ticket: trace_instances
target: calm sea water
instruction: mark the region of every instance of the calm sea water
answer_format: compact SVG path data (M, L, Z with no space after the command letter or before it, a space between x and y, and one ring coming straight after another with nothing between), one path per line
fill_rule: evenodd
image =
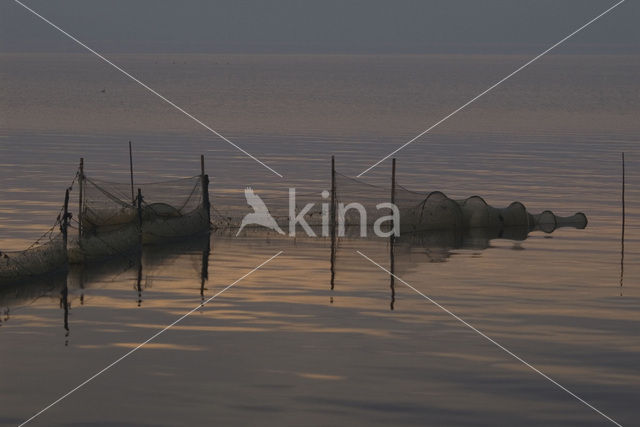
M129 256L71 271L68 276L2 291L0 334L0 425L20 423L280 250L285 253L36 419L40 425L163 425L200 424L245 425L608 425L605 419L479 336L397 280L392 290L388 275L356 253L357 249L386 267L390 263L388 242L374 239L340 240L331 284L330 243L327 239L212 236L206 239L147 249L141 258ZM534 232L524 241L497 239L461 248L399 242L395 250L395 273L623 425L633 425L639 417L640 232L638 114L640 110L639 57L556 55L542 60L398 154L398 183L417 190L440 190L455 198L478 194L497 207L519 199L534 213L547 209L564 216L583 211L590 221L586 230L562 229L550 234ZM25 248L52 224L82 156L88 174L108 180L128 180L128 140L133 141L136 181L155 181L199 174L199 155L204 153L214 195L250 187L272 194L285 194L288 186L315 192L328 188L332 154L341 173L354 176L527 60L517 56L434 56L116 55L113 60L283 174L282 180L91 56L44 55L1 55L2 133L0 137L0 250ZM621 154L626 154L626 215L624 273L621 278ZM390 181L389 160L363 177L363 182L385 185ZM61 290L68 284L66 316Z

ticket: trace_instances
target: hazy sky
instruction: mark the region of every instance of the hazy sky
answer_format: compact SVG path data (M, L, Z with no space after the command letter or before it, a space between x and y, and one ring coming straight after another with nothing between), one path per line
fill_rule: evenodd
M114 1L92 0L24 0L25 3L80 39L103 51L232 52L458 52L507 52L536 50L554 43L615 3L608 0L444 0L440 1L416 0L347 0L329 1L261 0L177 1L155 0L120 0ZM640 51L639 7L637 1L629 0L562 47L563 52L597 51L601 52ZM78 47L11 0L0 2L1 30L0 51L78 51Z

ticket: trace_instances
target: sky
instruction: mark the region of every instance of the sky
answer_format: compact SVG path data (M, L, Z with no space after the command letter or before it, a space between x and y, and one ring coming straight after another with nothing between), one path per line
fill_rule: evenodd
M606 0L447 0L437 1L415 0L329 0L322 1L294 0L190 0L178 1L156 0L62 0L54 2L46 0L24 0L25 4L96 49L107 52L124 52L357 53L505 53L537 51L556 42L617 2ZM640 53L640 31L637 24L640 8L636 1L629 0L578 35L559 50L565 53ZM12 0L3 0L0 4L0 52L74 52L81 49Z

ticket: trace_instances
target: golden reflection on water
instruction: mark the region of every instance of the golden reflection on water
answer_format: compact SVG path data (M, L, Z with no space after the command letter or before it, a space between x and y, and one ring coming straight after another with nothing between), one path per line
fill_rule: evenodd
M69 334L65 337L59 287L36 286L33 294L22 289L14 298L3 294L2 304L9 307L10 318L3 320L0 336L7 347L22 350L3 354L2 376L13 384L26 372L18 360L27 352L31 371L54 376L38 359L114 357L132 348L275 253L284 249L284 254L215 299L131 357L153 365L147 377L176 382L181 374L163 367L172 353L184 358L215 361L212 370L231 369L236 376L215 379L231 386L226 393L257 397L255 381L284 386L277 399L265 398L275 408L292 399L308 412L321 403L327 415L346 407L369 411L369 404L394 405L424 414L461 408L496 421L528 406L532 396L550 419L590 420L592 415L569 401L561 401L525 367L501 353L400 283L395 283L395 308L390 312L389 276L355 254L355 248L388 266L389 248L387 240L340 240L335 261L335 289L330 288L329 241L324 239L232 238L213 235L208 263L209 279L202 288L203 240L167 248L152 248L140 258L115 260L106 264L73 269L65 282L69 289ZM550 375L584 393L595 385L629 397L640 378L632 361L640 351L634 330L638 320L637 291L632 288L624 299L614 298L613 287L605 283L608 261L601 259L609 242L601 242L601 251L582 251L588 230L558 230L550 240L537 233L518 244L522 250L512 250L513 241L493 240L486 249L396 246L395 273ZM382 402L382 396L369 388L369 378L404 395L402 402ZM301 381L313 381L315 385L299 402L288 390L302 386ZM345 391L331 390L329 400L317 386L336 382L347 385ZM28 413L34 405L2 395L20 413ZM67 349L66 354L39 355L35 349L43 345ZM42 402L60 389L51 385L34 394ZM528 393L511 393L512 381L534 387ZM629 410L600 396L597 403L612 406L625 417ZM128 361L108 375L125 379ZM175 392L190 394L190 389L175 383ZM73 376L79 379L92 371L88 366ZM251 409L226 407L225 415ZM142 266L141 287L137 282L139 262ZM527 263L530 252L535 254L536 263ZM439 250L438 262L433 262L433 250Z
M388 268L390 248L385 240L340 240L331 284L330 242L324 239L228 238L213 236L207 264L210 278L202 280L202 244L147 248L142 258L124 257L0 293L0 423L16 424L282 249L285 253L184 320L48 415L43 421L84 424L99 418L106 423L211 424L288 424L365 425L375 424L504 425L599 424L602 420L396 281L357 254L357 249ZM627 426L638 418L638 341L640 250L637 100L632 90L603 101L602 69L613 70L626 86L635 82L637 57L586 58L558 56L546 68L547 93L540 95L538 81L520 80L519 91L553 101L556 111L512 108L530 96L497 96L496 103L474 111L398 154L398 182L417 190L440 190L455 198L478 194L497 207L518 199L534 212L549 208L562 215L584 210L590 220L587 230L558 230L551 235L533 233L527 240L481 239L471 246L397 244L394 249L396 274ZM237 114L239 99L223 101L213 96L199 106L206 117L218 117L248 150L287 176L284 181L271 180L239 154L191 132L182 118L160 112L154 100L131 98L128 89L82 56L61 57L56 67L40 67L53 58L2 57L14 76L37 85L19 84L4 88L9 99L38 99L10 112L13 129L0 135L0 250L23 249L51 225L81 156L87 158L87 168L106 180L128 180L126 140L134 139L137 178L183 176L199 170L199 154L206 153L214 195L237 192L249 184L272 194L282 194L289 185L319 191L328 187L330 154L337 154L338 170L353 176L409 138L401 136L425 120L424 111L439 119L455 99L449 87L436 78L433 96L409 99L392 84L380 88L375 77L362 79L361 66L398 61L443 75L463 57L343 58L304 58L300 68L285 67L292 81L327 79L327 67L359 78L329 89L312 110L305 109L313 86L303 83L288 102L289 109L268 108L269 92L253 93L256 110L288 115L286 119L260 114L256 121ZM625 286L620 288L620 151L627 151L627 216ZM151 64L148 57L119 57L138 70L155 70L159 85L186 94L167 63ZM466 100L469 86L517 58L477 58L487 74L467 73L473 78L453 91ZM99 109L87 96L94 84L85 77L94 72L112 85ZM231 57L234 63L215 79L262 60L251 57ZM383 164L366 182L388 185L389 168ZM206 72L195 77L209 86L187 84L189 90L211 90L217 87ZM119 96L124 94L144 117L122 110ZM38 73L56 73L66 84L51 86ZM204 56L189 58L208 70L215 58ZM370 102L370 95L384 91L390 103ZM285 64L287 57L261 58L268 63ZM587 60L594 68L571 66ZM415 72L408 81L425 80ZM74 108L86 112L78 121ZM69 297L60 298L66 284ZM282 67L266 72L280 75ZM136 281L141 265L143 281Z

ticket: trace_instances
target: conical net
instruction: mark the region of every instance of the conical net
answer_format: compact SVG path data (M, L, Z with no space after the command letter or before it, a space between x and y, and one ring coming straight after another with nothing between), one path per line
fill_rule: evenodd
M380 204L392 202L397 207L400 219L400 230L402 234L442 230L466 230L478 228L492 228L499 229L522 228L528 231L539 230L550 232L558 227L565 226L584 228L587 222L585 214L580 213L567 217L560 217L547 210L539 214L530 214L522 203L514 202L503 208L497 208L490 205L481 197L473 196L463 199L453 199L438 191L426 192L413 191L399 184L386 186L372 185L336 172L336 197L338 222L343 218L346 226L361 224L373 225L378 218L390 214L391 210ZM360 209L344 209L355 202L360 205Z

